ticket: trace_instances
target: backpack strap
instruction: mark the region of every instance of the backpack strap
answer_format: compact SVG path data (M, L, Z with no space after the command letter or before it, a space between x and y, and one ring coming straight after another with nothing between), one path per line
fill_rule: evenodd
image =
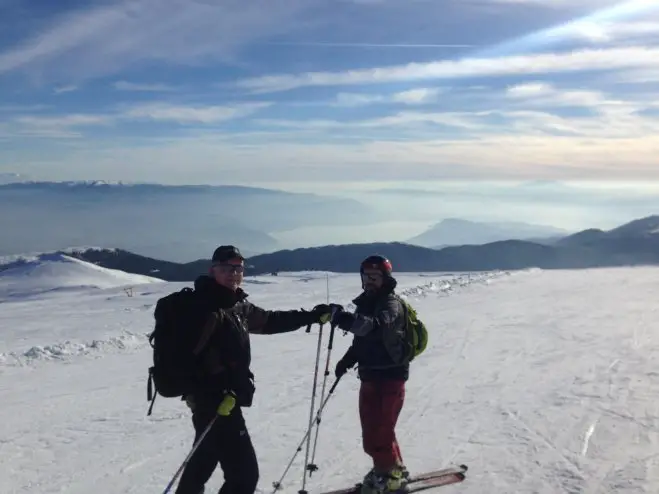
M193 350L193 354L198 357L200 354L206 347L215 330L220 319L218 312L212 312L207 319L202 330L197 344Z
M397 294L395 296L398 301L402 307L403 311L404 324L405 332L403 336L403 342L405 347L406 353L403 359L405 363L409 363L414 352L414 348L410 341L410 330L409 308L405 300Z

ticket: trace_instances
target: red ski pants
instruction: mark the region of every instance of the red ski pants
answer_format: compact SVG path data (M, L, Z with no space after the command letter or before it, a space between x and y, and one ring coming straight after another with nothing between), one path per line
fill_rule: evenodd
M380 471L388 471L395 466L403 464L401 454L395 433L395 427L404 402L405 390L405 382L401 380L384 380L373 382L366 382L362 381L359 396L359 408L362 431L363 445L365 453L372 457L374 468Z

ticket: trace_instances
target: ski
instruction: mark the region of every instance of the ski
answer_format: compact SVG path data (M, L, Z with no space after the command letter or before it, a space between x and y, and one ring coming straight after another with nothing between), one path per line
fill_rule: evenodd
M465 480L465 471L456 471L453 472L423 480L416 481L409 484L403 494L409 494L433 488L459 483Z
M462 482L466 477L466 473L468 469L467 465L460 465L414 475L410 476L406 488L402 493L404 494L417 492L433 488ZM322 492L321 494L357 494L361 488L361 483L358 483L351 487Z
M458 466L453 466L438 470L423 473L410 476L408 483L413 483L435 479L442 477L454 475L460 476L464 477L468 469L467 465L462 464Z

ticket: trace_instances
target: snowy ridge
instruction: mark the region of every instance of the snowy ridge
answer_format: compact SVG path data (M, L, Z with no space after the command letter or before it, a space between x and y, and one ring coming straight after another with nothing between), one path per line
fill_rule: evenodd
M86 290L90 288L104 289L132 285L152 283L163 283L161 279L106 268L62 254L57 253L38 255L32 258L25 258L5 266L0 272L0 300L19 297L28 297L48 292L57 292L75 290Z
M19 265L37 261L45 256L49 256L55 254L52 252L28 252L19 254L0 256L0 271ZM57 251L66 254L73 254L91 251L105 251L114 252L118 250L115 248L110 248L95 246L73 246L61 249Z

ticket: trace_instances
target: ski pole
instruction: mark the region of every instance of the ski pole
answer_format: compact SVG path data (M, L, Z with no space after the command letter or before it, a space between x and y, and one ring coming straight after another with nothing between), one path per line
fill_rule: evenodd
M324 324L320 324L318 337L316 357L312 390L311 402L309 416L309 431L312 427L314 418L314 409L316 394L318 375L320 355L322 340L322 336ZM307 473L307 468L309 456L310 442L311 437L309 433L307 437L306 451L305 456L305 467L303 473L302 489L300 490L300 494L304 493L305 491Z
M163 492L163 494L167 494L171 489L174 484L185 468L193 455L199 446L214 424L218 417L218 415L216 414L201 435L194 445L192 449L179 468Z
M281 488L283 480L291 467L297 455L301 450L304 443L307 439L311 432L311 428L309 428L298 445L295 452L289 462L282 475L279 480L280 481L273 482L274 489L271 494L274 494ZM331 388L329 389L328 394L325 399L321 404L317 413L316 419L319 417L332 395L341 378L342 377L338 377L335 381ZM306 494L306 492L302 494Z
M330 373L329 368L335 330L336 325L331 325L326 362L323 381L321 395L321 403L324 399L327 380ZM317 465L315 463L315 459L321 420L320 413L317 419L317 424L312 455L311 462L306 466L309 471L309 476L318 469Z

